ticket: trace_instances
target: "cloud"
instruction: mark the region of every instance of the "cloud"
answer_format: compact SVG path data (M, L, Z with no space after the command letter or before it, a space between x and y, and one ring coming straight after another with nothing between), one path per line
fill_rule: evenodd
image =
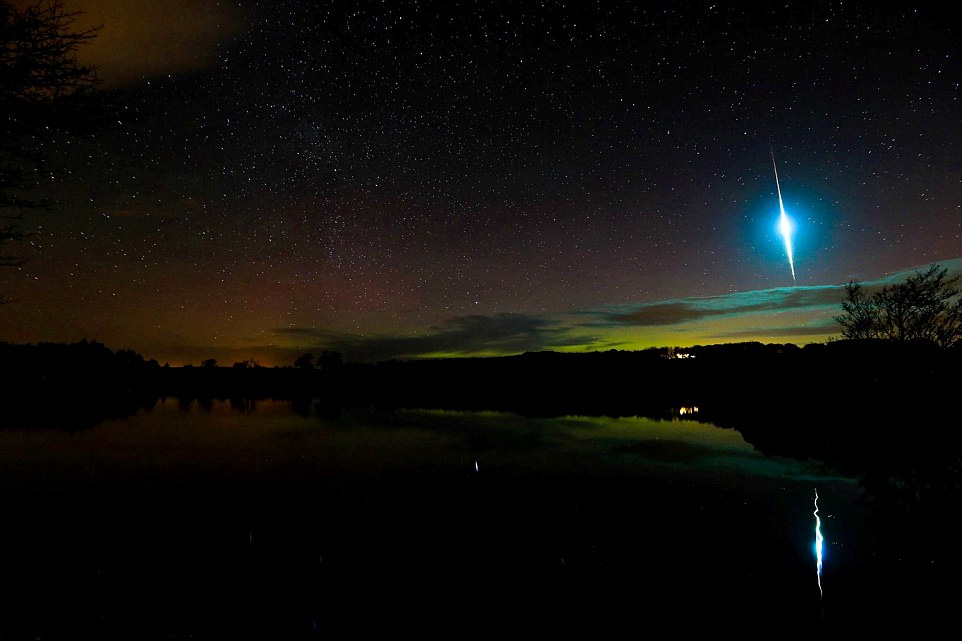
M321 349L341 351L349 360L369 362L394 358L407 358L434 355L510 354L584 344L582 339L569 336L567 329L552 319L524 314L505 313L491 316L475 315L452 318L431 329L428 334L416 336L388 335L364 336L300 327L276 329L276 332L304 341L312 340Z
M235 5L210 0L65 0L66 11L80 13L71 29L78 32L100 27L96 37L81 48L78 53L80 64L96 67L106 86L117 86L148 78L196 70L208 66L215 58L217 45L236 33L243 27L243 20ZM18 5L31 4L26 0L17 0Z
M858 279L866 290L873 291L882 287L897 283L901 283L920 272L925 272L932 264L937 264L948 270L949 276L962 276L962 257L944 260L937 260L921 265L894 272L873 280L864 280Z
M732 317L780 312L800 312L818 310L839 305L843 297L842 286L821 286L786 288L741 292L716 297L695 298L640 304L632 306L607 307L583 313L596 318L586 325L596 327L635 326L670 326L698 321L708 318Z
M809 323L786 326L779 326L761 327L728 331L707 335L706 338L713 339L741 340L745 339L758 340L762 338L774 338L778 337L789 338L803 336L826 336L838 333L839 329L838 323L832 318L825 318Z
M747 341L795 342L800 344L837 333L838 327L834 317L841 312L844 284L749 291L710 297L678 299L631 305L614 305L562 314L535 315L518 313L453 317L419 335L384 334L362 335L306 326L273 329L283 339L272 345L263 345L261 337L251 338L247 346L230 352L214 347L191 351L198 357L213 354L227 362L253 356L261 362L291 365L301 353L334 350L342 353L346 360L360 362L439 356L488 356L547 350L572 351L597 351ZM861 282L870 291L903 280L925 266ZM939 261L953 273L962 272L962 259Z
M314 328L300 327L290 327L286 328L278 328L274 330L277 333L292 336L310 338L310 337L317 338L321 338L328 335L321 330L318 330Z

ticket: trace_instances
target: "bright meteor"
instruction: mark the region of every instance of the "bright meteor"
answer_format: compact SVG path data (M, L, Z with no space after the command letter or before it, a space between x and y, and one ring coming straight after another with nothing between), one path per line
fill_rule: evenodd
M790 266L793 279L793 283L796 282L794 266L791 236L794 229L791 219L787 215L783 203L773 149L772 151L772 157L780 210L778 229L783 237L787 256Z

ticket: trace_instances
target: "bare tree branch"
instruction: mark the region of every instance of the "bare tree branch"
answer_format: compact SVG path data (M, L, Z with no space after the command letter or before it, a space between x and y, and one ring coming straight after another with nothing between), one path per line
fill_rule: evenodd
M898 341L931 341L946 349L962 342L962 291L958 290L959 276L948 277L948 269L934 263L926 270L917 272L903 283L884 287L869 297L858 282L852 281L845 287L846 297L842 304L844 314L834 317L841 327L843 337L849 339L864 339L879 338Z
M0 227L0 267L22 265L26 258L5 253L1 248L9 243L21 241L26 236L19 227L24 211L50 208L49 198L35 195L35 190L53 173L46 165L45 145L49 145L57 133L75 134L90 128L92 114L84 108L99 83L95 69L78 64L77 51L97 35L98 28L75 32L74 26L80 13L66 10L62 0L40 0L22 8L0 0L0 219L16 222Z

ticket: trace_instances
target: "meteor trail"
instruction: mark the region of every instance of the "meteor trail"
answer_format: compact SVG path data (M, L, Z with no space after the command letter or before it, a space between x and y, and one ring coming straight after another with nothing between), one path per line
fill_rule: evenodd
M782 198L773 149L772 147L772 157L780 210L778 228L783 237L787 256L790 266L794 284L796 281L793 258L793 253L791 239L791 234L793 230L791 221L786 214Z

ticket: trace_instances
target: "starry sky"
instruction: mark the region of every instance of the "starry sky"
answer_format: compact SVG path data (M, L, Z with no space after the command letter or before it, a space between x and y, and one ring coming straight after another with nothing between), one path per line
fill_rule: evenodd
M0 341L17 342L96 340L177 366L215 357L222 365L252 358L265 365L289 365L300 353L338 350L349 360L510 354L533 350L579 351L753 341L804 344L837 335L842 286L852 278L873 286L894 282L934 262L962 272L962 119L959 23L932 2L882 8L871 2L637 2L360 1L66 0L66 8L84 12L77 26L102 25L98 37L81 51L81 62L94 65L121 117L97 135L49 145L60 172L43 187L57 206L25 217L24 266L0 269L0 292L17 301L0 307ZM774 153L786 210L795 222L795 282L779 235Z

